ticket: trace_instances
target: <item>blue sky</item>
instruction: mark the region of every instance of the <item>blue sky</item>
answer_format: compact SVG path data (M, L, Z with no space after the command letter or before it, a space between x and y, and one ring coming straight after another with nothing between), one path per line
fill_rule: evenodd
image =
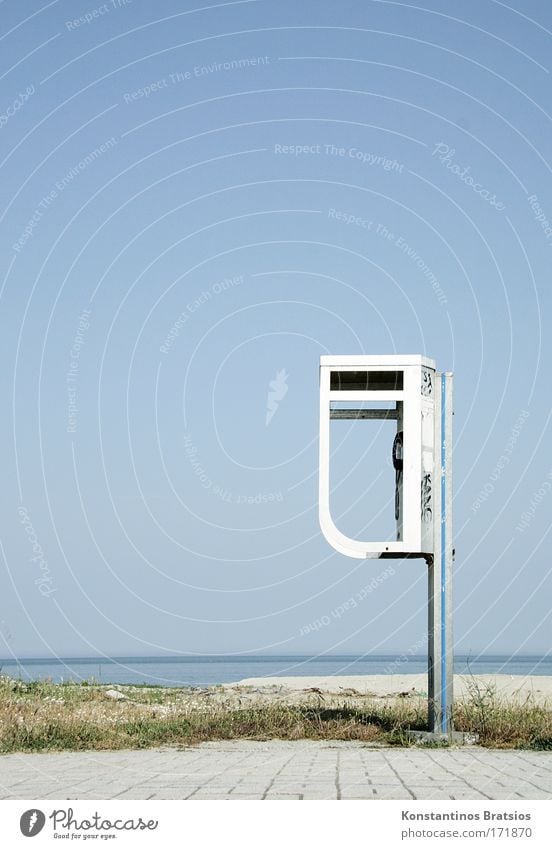
M424 353L455 374L455 638L458 652L543 653L550 649L552 580L548 555L552 481L549 373L550 259L552 255L550 8L546 2L500 3L296 2L257 0L230 3L32 2L0 2L1 322L4 467L0 519L2 578L0 635L3 655L213 653L419 652L426 626L426 582L423 561L403 561L355 606L334 614L389 566L347 559L331 550L320 534L317 516L318 359L325 353ZM338 422L334 506L346 525L368 535L382 506L392 518L393 481L388 433ZM279 402L267 425L267 402L275 380Z

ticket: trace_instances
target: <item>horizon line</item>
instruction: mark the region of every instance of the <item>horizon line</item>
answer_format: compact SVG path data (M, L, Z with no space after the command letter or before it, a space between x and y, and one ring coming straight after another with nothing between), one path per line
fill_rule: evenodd
M222 654L214 653L198 654L192 653L156 655L133 655L129 654L92 656L88 655L50 655L44 656L32 655L5 657L0 658L0 663L11 663L25 661L76 661L111 662L121 660L197 660L215 658L230 661L245 661L257 659L283 658L288 659L307 658L311 660L321 660L343 658L361 660L367 660L383 657L401 657L403 661L427 659L427 653L411 655L404 657L404 651L384 652L376 654L334 654L330 653L316 654ZM534 652L525 654L519 654L515 651L509 652L458 652L453 655L457 658L470 658L475 659L480 657L515 658L537 658L542 659L552 655L549 649L543 653Z

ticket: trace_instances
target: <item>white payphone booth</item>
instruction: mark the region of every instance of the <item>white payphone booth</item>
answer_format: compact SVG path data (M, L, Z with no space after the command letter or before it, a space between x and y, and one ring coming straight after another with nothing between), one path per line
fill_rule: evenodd
M450 734L453 691L452 646L452 373L438 373L434 360L421 355L331 356L320 357L320 420L319 515L322 532L329 543L339 552L355 558L424 558L428 567L428 681L430 730L440 734ZM339 529L339 518L331 515L330 464L330 421L337 419L376 420L391 419L397 422L390 450L395 481L394 514L396 531L393 539L368 540L351 537Z

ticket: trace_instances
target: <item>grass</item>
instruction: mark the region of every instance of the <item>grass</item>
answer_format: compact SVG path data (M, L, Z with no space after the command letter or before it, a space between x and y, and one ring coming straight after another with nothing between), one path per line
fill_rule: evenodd
M525 701L508 702L498 697L494 685L481 685L473 679L468 684L469 699L455 704L454 723L456 730L478 734L480 745L497 748L552 750L552 710L550 705L544 706L535 702L532 696L527 697Z
M237 739L266 740L270 739L355 740L371 744L411 745L407 730L427 728L427 713L425 699L387 701L364 698L323 697L312 694L304 704L287 704L272 700L260 705L215 688L199 693L191 689L130 686L116 687L127 697L123 700L114 700L105 695L109 687L89 682L85 684L36 682L24 683L0 676L0 752L75 750L105 750L193 745L204 741ZM455 704L454 723L456 730L478 734L480 745L503 748L552 749L552 710L528 700L523 703L506 703L499 700L493 688L473 684L467 701Z

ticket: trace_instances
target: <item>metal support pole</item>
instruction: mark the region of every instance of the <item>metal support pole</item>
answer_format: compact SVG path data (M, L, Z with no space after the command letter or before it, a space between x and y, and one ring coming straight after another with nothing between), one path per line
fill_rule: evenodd
M453 563L454 555L453 532L453 483L452 479L453 459L453 374L447 371L442 378L445 383L445 403L444 419L445 433L444 448L445 470L444 476L445 480L444 486L445 512L442 520L445 526L443 567L444 573L444 587L442 591L444 595L445 615L444 619L445 643L444 655L445 659L445 670L444 683L446 696L445 711L445 733L451 734L453 730L453 707L454 693L453 689L454 659L453 626Z
M452 374L436 374L435 389L436 397L435 434L435 472L433 484L433 511L434 542L433 557L427 558L428 570L428 719L430 732L448 735L452 732L453 679L452 589L452 562L453 556L452 533L452 413L453 381Z

